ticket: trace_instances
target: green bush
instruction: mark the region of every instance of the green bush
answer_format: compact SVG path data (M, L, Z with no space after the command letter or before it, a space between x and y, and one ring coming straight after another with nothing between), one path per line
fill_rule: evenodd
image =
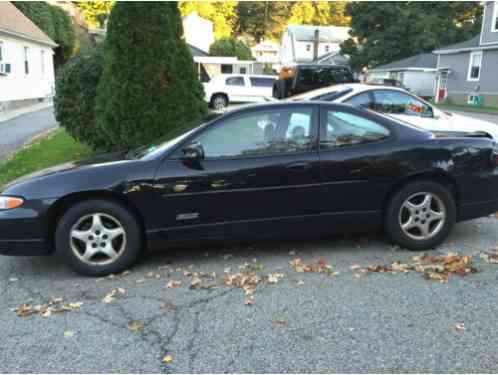
M104 46L104 68L97 92L96 113L98 126L106 136L108 142L105 146L108 150L136 147L153 141L175 128L200 119L207 111L203 90L194 67L193 58L182 36L182 25L179 11L176 2L117 2L110 14L108 22L107 37Z
M251 50L247 44L240 40L230 37L227 37L219 39L210 46L209 54L216 56L227 56L236 57L240 60L252 60L252 55Z
M74 57L58 70L56 80L56 94L54 100L54 107L57 120L60 124L72 137L81 142L91 146L96 149L104 147L106 143L103 139L102 133L96 128L95 113L95 100L98 83L102 74L102 52L100 48L96 48L87 54L80 54Z
M65 62L72 55L75 45L75 34L70 16L62 9L56 6L53 6L45 2L39 1L28 2L26 1L16 1L12 3L28 18L34 23L59 46L55 49L55 57L54 57L56 68Z

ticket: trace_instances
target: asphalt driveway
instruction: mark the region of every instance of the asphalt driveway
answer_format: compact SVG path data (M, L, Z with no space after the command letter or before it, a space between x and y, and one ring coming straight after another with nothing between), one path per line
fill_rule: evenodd
M102 279L82 278L71 272L54 257L38 258L0 258L0 371L5 372L101 373L110 372L216 372L290 372L495 372L497 367L498 317L498 265L485 263L478 255L496 246L498 239L498 219L490 217L457 225L447 244L430 254L444 254L452 250L470 256L479 271L463 277L451 275L447 284L426 280L418 272L357 274L351 267L386 264L409 261L414 253L393 248L379 235L306 240L285 240L238 245L232 244L178 248L148 256L128 274ZM254 294L254 303L246 306L243 290L237 287L207 283L206 288L189 289L194 271L203 275L215 272L217 277L237 272L248 264L266 275L277 275L278 282L258 285ZM24 304L40 304L62 297L65 303L77 304L66 312L45 317L37 314L20 318L12 309ZM304 262L322 261L332 266L337 275L297 272L288 263L298 257Z
M53 128L57 127L57 123L55 119L52 107L22 115L8 121L0 122L0 163L10 153L23 146L28 141L35 136Z

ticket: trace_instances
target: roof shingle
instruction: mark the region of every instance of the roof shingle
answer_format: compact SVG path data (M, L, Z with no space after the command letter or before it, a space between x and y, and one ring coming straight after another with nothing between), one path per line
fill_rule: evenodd
M0 33L3 32L9 34L13 34L30 40L49 45L53 47L58 45L50 38L29 19L10 2L0 1Z
M437 56L431 53L426 53L413 56L400 60L383 65L377 67L371 70L399 70L411 68L426 69L436 69L437 65Z

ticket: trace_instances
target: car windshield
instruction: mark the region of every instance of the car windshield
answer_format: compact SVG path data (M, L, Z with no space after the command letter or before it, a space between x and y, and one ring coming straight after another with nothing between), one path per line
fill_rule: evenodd
M177 128L167 133L156 142L130 150L127 154L127 158L132 159L151 159L171 149L181 142L195 131L222 115L219 113L210 113L202 119Z

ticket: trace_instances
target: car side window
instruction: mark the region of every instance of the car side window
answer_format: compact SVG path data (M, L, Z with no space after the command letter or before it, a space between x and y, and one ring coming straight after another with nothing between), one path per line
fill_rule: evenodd
M250 81L252 86L255 87L267 87L272 88L275 80L272 78L252 77L250 77Z
M433 111L431 107L412 96L399 91L389 90L374 90L374 102L375 100L374 109L380 113L395 114L433 118Z
M373 109L374 105L370 93L366 92L365 92L344 101L344 103L348 104L365 109Z
M325 126L322 130L320 142L320 149L331 149L375 142L388 138L390 134L389 130L383 126L375 122L361 116L345 112L328 110L326 116Z
M243 77L231 77L226 79L226 85L233 86L245 86L244 79Z
M314 137L313 126L314 122L314 109L308 107L295 109L253 112L248 114L244 114L234 118L230 118L207 129L195 140L201 144L206 158L216 158L237 157L270 155L275 154L304 152L310 150Z

